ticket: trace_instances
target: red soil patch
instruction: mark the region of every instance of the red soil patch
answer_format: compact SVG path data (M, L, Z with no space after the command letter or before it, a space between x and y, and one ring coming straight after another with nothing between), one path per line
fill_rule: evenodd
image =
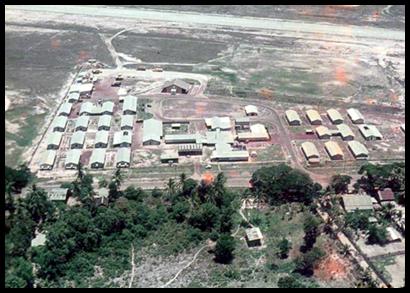
M337 280L346 279L348 271L347 266L344 260L340 258L337 254L329 254L324 258L316 265L314 274L315 278L328 281L333 280Z
M202 173L202 178L207 184L211 184L214 181L215 177L212 173L204 173L203 175Z
M229 176L234 177L239 177L239 173L238 172L230 171L229 174Z

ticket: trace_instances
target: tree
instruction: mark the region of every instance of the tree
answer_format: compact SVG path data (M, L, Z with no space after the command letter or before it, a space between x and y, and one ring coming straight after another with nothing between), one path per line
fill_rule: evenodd
M280 242L278 246L279 248L279 256L281 259L285 259L288 258L289 254L289 252L291 248L290 242L285 238L283 238L281 242Z
M132 200L139 201L137 202L142 202L145 196L146 196L144 190L143 190L140 188L135 188L135 187L131 185L124 190L124 195L127 199Z
M179 202L173 207L172 216L178 223L182 223L186 218L186 216L189 212L189 206L184 202Z
M352 178L351 176L343 175L337 174L339 175L334 175L331 180L331 186L334 190L336 194L344 194L348 192L348 187L351 182Z
M309 175L298 170L295 170L284 164L258 169L252 176L251 182L252 186L251 190L254 195L263 194L268 198L271 204L279 205L290 202L302 202L308 205L317 197L319 196L319 192L322 187L318 184L313 182Z
M319 262L320 258L324 256L324 252L320 249L319 249L315 247L313 249L303 254L297 258L296 257L295 264L296 267L295 272L296 272L307 277L311 277L312 276L314 272L314 268L315 264Z
M24 200L24 204L29 214L33 220L37 223L41 222L52 216L54 209L54 205L48 200L48 196L46 192L42 189L38 189L34 183L32 187L28 194L27 198Z
M113 181L117 187L118 191L120 187L124 181L124 175L122 173L121 169L117 168L117 169L114 174L112 179L112 183Z
M13 192L20 192L22 188L26 187L32 178L32 175L30 169L26 166L28 165L21 165L16 169L14 169L7 166L5 166L5 186L7 189L7 184L11 183ZM6 188L6 192L7 194L7 190Z
M314 216L313 215L309 215L305 220L304 227L305 236L304 237L304 244L301 248L300 251L304 253L307 251L311 250L316 242L317 237L320 235L319 228L319 223L318 219Z
M180 190L183 195L185 192L185 183L187 179L187 175L185 173L181 173L179 177L179 180L177 184L176 185Z
M81 182L83 180L85 173L84 175L83 164L81 163L80 162L77 166L77 180Z
M215 249L215 260L216 262L224 264L228 264L232 261L234 257L233 252L234 251L236 246L235 239L228 233L223 233L219 238L216 244Z
M386 229L384 226L378 227L376 225L372 224L373 225L370 225L368 233L368 242L371 244L378 244L382 246L388 243L388 237Z
M288 276L286 277L281 277L278 281L278 287L281 288L307 288L306 286L301 283L293 276Z
M170 199L174 196L176 188L176 184L174 180L175 179L170 178L166 184L165 187L165 191L168 196L168 199Z
M219 221L220 217L220 212L218 208L212 204L208 203L206 203L201 205L198 209L194 211L189 219L189 224L194 227L197 228L201 229L203 231L211 231L216 225Z

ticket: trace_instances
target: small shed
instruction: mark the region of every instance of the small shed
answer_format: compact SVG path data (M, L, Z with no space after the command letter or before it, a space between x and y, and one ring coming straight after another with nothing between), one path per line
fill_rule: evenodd
M178 163L179 157L178 158L178 153L175 151L171 151L173 152L166 153L161 155L160 157L161 163Z
M75 127L75 131L86 131L88 130L89 116L81 116L77 118Z
M107 148L108 146L109 132L107 131L98 131L96 134L94 144L95 144L95 148Z
M323 122L321 115L315 110L311 109L306 111L306 115L309 121L312 125L321 125Z
M67 122L68 121L66 116L58 116L60 117L56 117L55 122L53 128L53 132L64 132Z
M62 137L62 133L60 132L55 132L51 133L48 139L47 144L47 148L48 150L53 149L58 149L60 145Z
M104 130L109 131L111 127L111 124L112 116L108 115L101 115L98 122L98 129L99 131Z
M76 132L72 135L70 143L70 148L73 149L82 149L84 145L85 137L85 132L79 131L77 132Z
M391 203L395 202L395 197L394 193L391 188L384 188L386 189L379 190L377 191L376 196L376 197L380 204Z
M133 128L134 120L134 116L132 115L125 115L121 117L121 130L132 130Z
M335 109L329 109L327 112L328 117L332 123L333 124L341 124L345 121L344 120L341 114Z
M336 142L330 141L325 143L325 148L331 160L343 160L344 156L344 155L340 147Z
M361 143L357 141L349 141L348 143L348 147L351 152L357 161L358 160L364 160L368 159L369 155L369 153L366 147Z
M69 194L69 189L67 188L53 188L48 194L49 199L50 201L59 202L66 202L68 198Z
M126 168L130 166L131 158L131 150L128 148L121 148L117 151L116 156L116 164L117 168Z
M105 163L105 158L106 150L104 149L94 149L91 156L90 161L91 168L103 168Z
M285 112L285 116L290 126L291 125L299 125L301 124L301 120L298 113L294 110L288 110Z
M245 110L246 116L257 116L258 114L258 108L254 105L249 105L245 107Z
M251 228L246 230L246 239L248 247L258 247L262 246L263 237L261 232L259 228L257 227L253 228Z
M347 110L348 117L349 117L351 121L355 124L363 124L365 121L364 117L359 110L354 108L351 108Z
M323 139L330 139L330 138L332 135L331 131L325 126L320 126L316 128L316 131L318 138Z
M191 87L192 86L188 83L179 79L174 79L176 80L173 80L164 84L162 91L162 93L169 93L173 92L181 94L187 94L189 91Z
M70 115L72 108L72 103L63 103L60 108L58 112L57 116L64 116L68 117Z
M80 161L81 153L81 151L76 149L73 149L68 151L65 162L65 168L68 169L76 169Z
M56 157L56 151L52 150L48 150L44 151L40 159L39 166L40 164L40 170L52 170Z

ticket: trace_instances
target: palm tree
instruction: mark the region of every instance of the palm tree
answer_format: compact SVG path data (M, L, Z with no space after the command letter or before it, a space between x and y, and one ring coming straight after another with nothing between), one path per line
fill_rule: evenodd
M246 188L248 189L243 190L245 191L240 195L240 199L243 205L245 206L249 206L252 202L252 195L250 191L250 189Z
M341 248L340 249L340 253L341 253L343 257L345 257L351 254L350 247L350 246L346 244L342 244Z
M84 177L85 173L84 175L83 164L81 163L80 162L77 166L77 180L79 180L81 182Z
M179 178L179 182L177 183L177 187L180 189L182 194L185 194L185 184L187 177L188 176L184 173L183 173L181 174L180 174Z
M323 228L323 232L328 235L332 234L333 232L333 227L332 229L333 221L330 217L329 217L326 222Z
M168 195L169 199L170 198L174 195L176 187L176 183L175 183L174 179L170 178L166 184L165 185L165 190Z
M112 178L112 180L115 184L117 187L118 190L124 181L124 175L122 173L121 169L118 168L115 172Z

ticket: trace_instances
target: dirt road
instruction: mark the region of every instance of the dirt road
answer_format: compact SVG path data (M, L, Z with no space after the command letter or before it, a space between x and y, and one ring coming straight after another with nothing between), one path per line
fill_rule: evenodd
M346 36L346 34L354 38L368 38L405 41L405 31L400 31L376 28L329 24L324 22L318 23L311 23L303 21L275 19L244 17L239 17L203 14L183 12L168 12L126 8L101 7L65 5L34 5L26 6L6 5L4 10L22 10L41 11L49 13L56 13L73 14L117 18L127 18L174 22L192 23L208 25L227 26L258 29L299 32L315 34L324 34Z

